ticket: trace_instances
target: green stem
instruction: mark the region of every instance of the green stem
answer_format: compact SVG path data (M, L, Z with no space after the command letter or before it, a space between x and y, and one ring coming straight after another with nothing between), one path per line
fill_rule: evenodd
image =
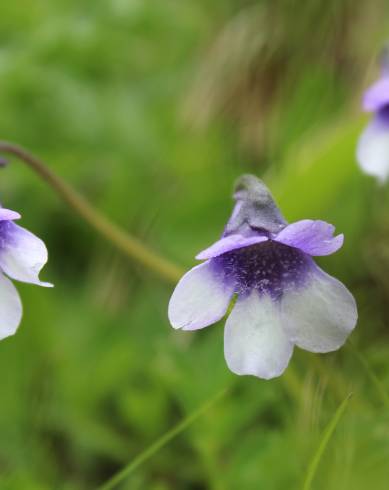
M206 412L212 406L228 393L229 388L225 388L215 396L209 400L196 410L163 435L137 456L126 466L109 480L101 486L100 486L98 490L110 490L123 481L141 465L150 458L162 448L167 445L170 441L185 430Z
M98 211L80 194L61 178L58 176L41 161L22 148L14 144L0 140L0 153L5 153L13 155L33 169L44 181L50 185L59 196L91 226L107 240L117 247L120 251L152 271L168 282L175 283L182 276L183 272L180 268L166 259L158 255L150 249L141 243L141 241L125 232L117 225L113 223Z
M324 431L319 445L309 465L303 487L303 490L310 490L314 478L321 459L324 452L344 412L351 397L353 393L350 393L338 408Z

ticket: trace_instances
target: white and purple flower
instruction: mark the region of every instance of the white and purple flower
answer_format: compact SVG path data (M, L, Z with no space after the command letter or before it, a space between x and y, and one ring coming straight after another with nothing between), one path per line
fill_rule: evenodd
M283 218L266 186L254 176L245 175L238 181L234 196L236 203L234 210L221 239L198 255L197 259L206 260L185 274L176 287L169 304L169 319L174 329L195 330L206 327L220 320L226 313L232 299L236 295L236 301L225 325L224 348L226 361L230 370L239 375L252 375L267 379L281 375L288 365L295 345L308 351L322 353L336 350L343 345L358 320L355 299L342 283L327 274L316 265L312 257L332 254L343 245L343 235L333 236L334 227L323 221L304 220L289 224Z
M0 340L15 333L20 323L22 315L22 305L18 292L12 283L6 276L13 279L46 287L52 287L52 284L40 281L38 276L40 271L47 261L48 255L46 247L42 240L37 237L27 230L15 224L14 221L20 218L19 214L8 209L0 208Z
M363 99L363 109L374 114L372 120L363 132L359 140L357 148L357 159L361 168L364 172L377 178L380 183L385 183L389 176L389 66L388 55L384 53L382 67L382 73L380 79L373 84L365 93Z

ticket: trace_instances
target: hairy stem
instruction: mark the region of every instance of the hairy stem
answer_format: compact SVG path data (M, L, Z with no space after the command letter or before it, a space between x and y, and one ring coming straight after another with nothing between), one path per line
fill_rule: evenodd
M107 240L118 248L122 252L159 276L168 282L175 283L180 278L183 273L181 269L173 263L160 256L144 245L136 238L127 233L117 225L113 223L93 207L87 200L65 181L54 173L47 165L24 149L14 144L0 140L0 153L13 155L26 164L39 176L80 216L91 226Z

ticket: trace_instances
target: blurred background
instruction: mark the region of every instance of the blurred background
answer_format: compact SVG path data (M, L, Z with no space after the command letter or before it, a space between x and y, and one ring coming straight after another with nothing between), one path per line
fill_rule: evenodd
M361 320L348 345L334 354L316 355L297 350L284 377L271 381L232 376L224 363L222 323L194 334L174 331L167 322L167 303L175 284L167 284L122 255L98 236L28 169L16 161L0 173L0 197L5 206L23 213L22 224L47 242L51 258L41 277L56 284L52 291L20 284L25 316L17 335L0 342L0 488L8 490L95 489L168 429L231 382L233 390L186 431L146 462L119 489L252 490L300 489L308 465L323 430L342 400L353 390L353 398L319 466L313 488L321 490L387 489L389 448L389 406L370 376L373 371L389 394L389 191L360 173L355 160L355 142L368 119L360 111L360 94L378 75L377 54L389 35L389 4L384 0L239 0L16 0L0 4L0 137L27 146L113 220L161 254L186 269L195 264L194 255L217 239L232 208L231 194L234 178L247 171L264 178L289 221L308 218L329 220L347 237L342 251L318 261L330 273L342 280L357 297Z

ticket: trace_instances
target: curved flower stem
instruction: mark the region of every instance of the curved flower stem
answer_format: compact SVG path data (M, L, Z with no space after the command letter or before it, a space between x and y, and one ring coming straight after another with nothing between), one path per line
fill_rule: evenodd
M314 454L307 471L303 487L303 490L310 490L312 487L312 482L314 478L321 459L326 448L337 426L347 407L349 401L353 393L349 393L348 395L341 404L336 411L325 429L321 439L318 447Z
M166 259L161 257L144 245L137 238L133 237L96 210L87 200L66 182L58 176L40 160L32 155L24 149L10 142L0 141L0 153L5 153L13 155L33 169L45 182L49 184L58 195L91 226L106 239L114 245L122 252L131 258L137 261L147 268L151 270L165 280L172 283L176 282L181 277L183 273L180 268Z
M230 387L226 387L215 396L207 401L195 411L185 418L175 426L163 435L137 456L126 466L109 480L101 486L100 486L98 490L110 490L127 478L132 473L142 464L151 457L163 447L167 445L170 441L186 429L206 412L217 402L227 394Z

